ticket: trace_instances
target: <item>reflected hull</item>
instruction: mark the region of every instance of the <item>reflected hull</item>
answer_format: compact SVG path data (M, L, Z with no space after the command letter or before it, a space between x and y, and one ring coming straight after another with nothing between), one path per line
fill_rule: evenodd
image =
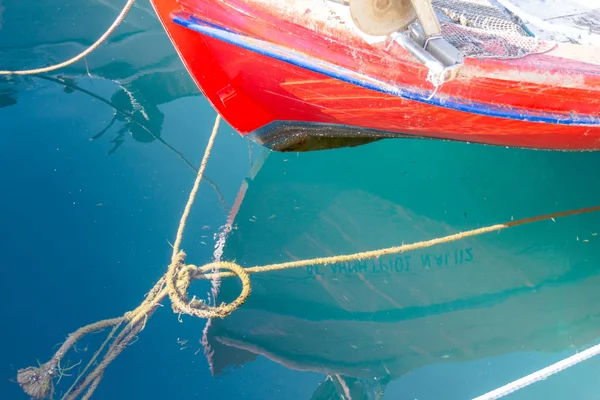
M524 226L411 252L375 259L252 275L252 294L246 303L226 318L210 320L204 341L214 375L263 355L292 369L365 379L376 377L393 379L428 366L460 365L522 352L559 352L595 342L600 328L600 293L595 289L600 282L600 256L597 251L599 213ZM562 170L549 167L568 163L575 170L594 164L593 154L578 154L516 151L486 146L411 141L397 144L376 143L360 152L361 158L376 160L367 164L354 157L355 151L304 154L297 158L271 152L257 174L247 179L248 186L223 250L223 261L235 260L245 267L364 251L406 243L413 243L533 214L558 210L557 202L568 209L586 197L597 198L597 192L589 193L585 178L577 181ZM216 303L229 302L238 296L241 284L235 279L224 279L218 287ZM501 163L509 169L503 173L494 170ZM516 179L511 170L522 170ZM563 189L559 194L554 190L557 184ZM403 173L390 174L393 168Z

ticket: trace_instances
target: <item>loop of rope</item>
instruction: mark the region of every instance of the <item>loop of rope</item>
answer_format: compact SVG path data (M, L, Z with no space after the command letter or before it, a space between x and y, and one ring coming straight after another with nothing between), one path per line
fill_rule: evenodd
M461 232L429 240L369 251L350 254L316 258L245 268L230 262L219 262L207 264L201 267L190 264L183 264L185 254L181 251L177 253L170 266L166 276L167 291L172 303L174 312L187 314L203 318L224 318L242 305L251 293L251 283L249 275L257 273L262 273L278 271L308 266L323 265L349 262L395 254L431 247L435 245L452 242L487 233L540 221L600 211L600 206L595 206L547 214L515 220L503 223ZM198 300L189 300L187 290L192 280L201 279L205 280L226 278L236 276L242 281L242 292L236 300L228 304L223 304L218 307L211 307ZM231 272L222 272L227 269Z
M183 263L184 253L180 252L174 263L170 265L169 269L166 276L166 282L169 298L171 300L173 311L180 314L186 314L202 318L224 318L244 304L251 292L251 287L250 278L246 270L237 264L230 262L216 262L199 267L192 265L187 265ZM223 303L218 306L209 306L205 302L195 299L189 300L188 290L192 280L205 279L206 272L214 272L226 269L230 271L240 279L242 283L242 290L238 298L230 303Z
M276 271L312 265L321 265L379 257L433 246L508 228L556 218L600 211L600 206L584 208L526 218L454 234L430 240L388 248L351 254L280 263L248 268L243 268L235 263L221 262L208 264L200 267L183 263L186 255L180 248L187 220L199 188L220 122L218 114L195 181L180 221L174 246L171 261L166 274L156 283L140 306L118 319L100 321L82 328L72 334L50 361L39 367L29 367L18 371L18 381L25 392L38 399L45 398L52 390L52 381L58 364L66 352L77 340L96 329L119 325L124 321L128 321L126 325L116 337L102 360L69 395L65 400L74 399L87 387L85 398L89 398L99 384L106 368L131 342L144 327L147 320L167 296L171 299L173 310L177 313L183 313L202 318L224 318L245 303L251 292L250 274ZM242 290L237 299L230 303L212 307L194 298L189 301L188 290L192 280L220 278L238 276L242 283Z
M443 237L411 244L345 255L325 257L246 268L231 262L215 262L200 267L184 263L185 253L180 250L184 229L208 161L220 122L220 115L218 114L191 192L180 221L170 263L166 273L148 293L146 298L135 310L125 313L122 317L104 320L85 326L72 333L50 360L39 367L27 367L18 371L17 380L24 391L36 400L46 398L53 393L53 379L63 372L60 367L60 361L71 347L84 336L96 330L113 327L112 331L64 397L64 400L73 400L87 389L82 398L89 399L100 382L108 365L131 343L139 332L144 329L147 320L165 298L169 297L174 312L204 318L224 318L244 304L251 292L250 274L277 271L313 265L322 265L380 257L433 246L508 228L554 218L600 211L600 206L579 209L543 215L466 231ZM190 300L188 293L192 280L222 278L236 276L242 281L242 291L236 300L213 307L195 298ZM123 9L110 27L94 44L78 55L64 62L43 68L15 71L0 71L0 75L28 75L49 72L72 64L88 55L107 39L123 20L136 0L128 0ZM585 355L531 375L488 394L485 398L498 398L538 380L578 363L600 352L600 348L592 348ZM74 387L111 339L112 343L103 358L76 388ZM125 325L115 337L115 333L122 324Z
M45 67L27 70L0 70L0 75L31 75L49 72L68 66L82 59L92 52L102 44L114 31L120 24L136 0L128 0L122 10L113 23L99 39L85 50L74 57L61 63Z
M554 220L558 218L596 212L600 211L600 206L595 206L551 213L509 221L504 223L487 226L457 233L429 240L380 249L349 254L326 257L322 257L251 267L244 269L247 274L264 273L284 270L294 268L310 266L331 264L356 261L373 258L378 258L383 256L402 253L426 248L441 244L448 243L468 238L519 226L547 220ZM208 279L232 277L235 274L227 272L216 272L214 273L206 273L198 279Z

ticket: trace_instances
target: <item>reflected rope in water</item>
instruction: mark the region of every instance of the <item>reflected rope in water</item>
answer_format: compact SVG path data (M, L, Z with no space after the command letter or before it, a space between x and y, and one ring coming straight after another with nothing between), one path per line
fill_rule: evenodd
M600 211L600 206L586 208L537 216L458 233L427 241L353 254L325 257L246 268L230 262L216 262L200 267L184 263L185 254L181 249L184 230L210 155L219 126L221 118L218 114L191 192L180 220L169 266L166 273L147 294L145 300L134 310L126 313L121 317L99 321L83 327L72 333L48 362L37 367L28 367L18 371L17 380L22 389L33 398L41 399L53 396L53 379L62 377L65 369L61 368L60 362L69 350L85 335L112 326L111 332L62 398L66 400L74 399L83 394L83 399L89 399L97 388L108 366L134 339L145 327L147 321L165 298L169 296L174 313L191 315L203 318L224 318L242 305L251 293L250 274L276 271L313 265L320 265L374 258L419 249L513 227L556 218ZM213 307L195 298L189 299L188 288L193 280L206 279L218 279L236 276L242 281L242 291L236 300ZM600 344L585 351L480 397L478 399L497 399L600 353ZM0 75L29 75L52 71L74 63L93 51L115 30L135 1L128 0L127 4L108 30L94 44L74 58L53 66L31 70L15 71L0 71ZM111 340L113 340L100 362L95 364L99 356ZM92 365L96 366L86 375ZM120 332L114 336L122 325Z
M62 85L67 88L78 91L102 102L109 106L117 113L130 123L136 124L149 135L163 145L172 152L179 158L193 171L197 174L198 170L183 154L168 143L161 137L153 133L152 130L131 116L128 112L124 111L112 102L92 92L66 80L43 75L39 75L35 77ZM207 176L203 176L203 179L212 187L216 194L223 209L228 211L229 207L224 196L216 183ZM104 134L116 121L116 115L107 126L102 129L99 133L93 136L90 140L95 140Z
M89 398L100 382L106 368L131 342L145 326L147 320L161 304L166 297L170 298L173 311L178 314L186 314L202 318L223 318L242 306L251 293L250 274L276 271L313 265L321 265L359 260L421 249L470 237L536 222L569 216L600 211L600 206L591 207L542 215L471 230L416 243L345 255L325 257L246 268L230 262L215 262L200 267L184 263L185 255L181 248L185 227L209 158L220 123L220 116L218 114L197 175L179 224L170 263L166 273L147 294L145 299L135 310L128 312L122 317L100 321L81 328L72 334L49 361L39 367L30 367L19 370L17 380L26 393L37 399L45 398L53 392L53 380L57 375L60 361L71 347L85 335L96 330L114 326L105 343L111 340L121 324L126 324L115 338L100 363L84 379L83 376L88 367L77 377L84 380L62 399L74 399L87 389L83 398ZM236 276L242 281L242 291L236 300L213 307L194 297L190 300L188 294L188 288L193 280L219 279ZM512 391L534 382L530 379ZM94 361L103 349L104 345L93 356Z

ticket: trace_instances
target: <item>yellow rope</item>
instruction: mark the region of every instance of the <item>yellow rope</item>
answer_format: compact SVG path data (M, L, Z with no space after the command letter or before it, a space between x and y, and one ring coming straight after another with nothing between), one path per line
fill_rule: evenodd
M575 215L600 211L600 206L591 207L547 214L508 222L462 232L426 241L369 251L355 253L351 254L317 258L245 268L244 273L248 275L252 274L276 271L300 267L348 262L372 258L376 258L387 255L401 253L434 246L440 244L452 242L466 238L521 225L546 220ZM207 279L231 277L237 274L227 272L213 273L208 273L209 268L219 268L221 263L214 263L207 266L199 267L190 264L187 268L195 268L196 272L192 275L194 279Z
M85 50L76 56L61 63L46 67L28 70L16 70L12 71L6 70L0 70L0 75L30 75L44 73L52 71L71 65L85 57L92 52L104 42L122 22L125 16L136 0L128 0L124 7L113 23L107 30L98 40Z
M351 254L326 257L245 268L230 262L220 262L208 264L201 267L184 263L185 253L180 249L186 224L208 161L220 123L220 117L218 114L193 186L179 223L170 263L166 273L147 294L145 299L137 308L121 317L99 321L83 327L72 333L48 362L38 367L28 367L18 371L17 380L22 389L33 398L41 399L53 396L53 380L60 372L60 361L74 344L84 336L92 332L109 327L113 328L104 342L64 396L62 400L73 400L83 393L82 399L89 399L99 384L107 367L134 339L145 327L146 322L165 298L169 296L174 313L186 314L202 318L224 318L242 305L251 293L250 274L270 272L313 265L321 265L359 260L404 252L459 240L469 237L548 219L599 211L599 206L543 215L472 230L422 242ZM188 298L188 290L192 280L223 278L236 276L242 281L242 290L238 298L230 303L212 307L199 300ZM95 50L116 28L123 20L135 0L128 0L122 11L110 27L94 44L78 55L62 63L38 69L15 71L0 71L0 75L23 75L44 73L73 64ZM83 378L86 372L97 359L104 348L112 340L102 360ZM119 335L113 336L122 325Z
M223 304L216 308L204 307L201 312L190 310L191 304L185 302L185 290L170 290L169 299L177 305L176 310L182 313L208 318L218 317L223 318L241 306L251 291L249 275L253 274L277 271L308 266L333 264L373 258L431 247L435 245L452 242L474 236L540 221L575 215L600 211L600 206L590 207L542 215L508 222L462 232L426 241L375 250L342 255L309 259L245 268L233 263L225 262L212 263L201 267L181 264L179 268L180 274L178 284L183 288L187 289L191 280L197 279L210 280L208 279L231 277L236 275L242 280L242 293L233 303ZM233 272L208 272L215 270L227 269Z
M600 211L600 206L591 207L542 215L466 231L426 241L352 254L318 258L245 268L230 262L218 262L205 265L201 267L184 263L185 253L180 249L186 224L208 161L220 123L220 115L217 116L207 147L179 224L170 264L166 273L147 294L145 299L137 308L121 317L97 322L81 328L72 334L50 361L38 367L30 367L19 370L17 380L25 392L36 399L46 398L53 392L52 380L56 375L57 366L64 355L75 342L85 335L95 330L113 326L109 340L122 322L128 322L112 342L103 359L82 381L76 388L62 398L66 400L74 399L86 390L82 398L89 399L100 382L107 367L132 341L145 326L147 320L165 298L169 296L174 313L186 314L202 318L224 318L243 305L251 292L250 274L270 272L313 265L321 265L360 260L425 248L512 227L555 218ZM188 288L193 280L231 277L236 276L242 281L242 290L238 298L232 302L212 307L199 300L188 298ZM93 359L97 358L104 345L94 354Z

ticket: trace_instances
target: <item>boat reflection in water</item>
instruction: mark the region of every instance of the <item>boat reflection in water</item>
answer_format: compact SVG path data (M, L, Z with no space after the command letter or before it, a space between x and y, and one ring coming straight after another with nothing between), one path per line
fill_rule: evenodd
M523 226L413 252L362 261L252 275L252 293L247 303L224 319L211 319L204 333L204 345L214 376L263 355L291 369L321 372L329 376L314 393L313 399L329 399L335 393L356 400L383 393L389 382L419 368L438 364L458 369L467 362L519 352L559 353L592 344L600 334L600 255L598 251L600 214L588 214ZM600 197L598 187L589 186L585 171L597 170L600 160L596 155L527 151L428 141L385 141L358 148L299 154L270 153L257 173L248 178L248 187L223 250L223 260L234 260L246 267L293 260L357 252L425 240L504 221L595 204ZM220 281L216 303L233 300L240 293L240 283L233 278ZM479 389L465 389L469 395L480 395ZM519 379L523 374L515 372L509 379Z

